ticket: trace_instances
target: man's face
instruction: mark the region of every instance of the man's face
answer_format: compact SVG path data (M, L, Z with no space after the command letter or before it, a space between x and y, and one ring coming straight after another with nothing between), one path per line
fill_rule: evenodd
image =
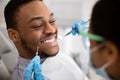
M35 54L36 50L37 52L37 46L39 49L39 55L40 53L41 57L45 57L45 55L50 56L56 55L58 53L59 49L57 41L57 27L55 23L55 19L54 18L53 13L51 13L44 3L40 1L36 1L38 0L34 1L33 1L24 5L20 7L20 11L17 13L17 17L18 15L16 22L17 20L17 25L19 37L18 41L19 40L17 44L18 44L20 48L18 48L24 51L22 53L19 49L21 56L24 56L26 54ZM26 52L28 53L23 53Z

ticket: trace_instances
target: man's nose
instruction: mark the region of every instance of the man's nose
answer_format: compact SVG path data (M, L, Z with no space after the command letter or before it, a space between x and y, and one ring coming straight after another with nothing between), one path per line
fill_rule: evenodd
M43 33L52 33L56 32L56 30L57 28L49 23L46 23Z

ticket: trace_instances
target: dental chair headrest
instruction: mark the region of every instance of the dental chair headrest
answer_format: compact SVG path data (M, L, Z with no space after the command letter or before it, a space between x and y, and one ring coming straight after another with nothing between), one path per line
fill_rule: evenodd
M5 37L6 36L2 34L4 33L0 32L0 56L7 53L11 52L13 47L12 48L12 43L11 45L10 40Z

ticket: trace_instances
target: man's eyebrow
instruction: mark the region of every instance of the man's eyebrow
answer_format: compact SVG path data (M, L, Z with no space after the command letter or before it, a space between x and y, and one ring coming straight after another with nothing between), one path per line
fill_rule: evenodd
M50 16L54 16L54 13L51 13Z
M29 23L35 20L40 20L44 18L40 16L38 17L33 17L27 22Z
M28 22L30 22L36 20L40 20L44 18L45 17L40 16L39 17L35 17L31 18ZM52 13L48 16L53 16L55 14Z

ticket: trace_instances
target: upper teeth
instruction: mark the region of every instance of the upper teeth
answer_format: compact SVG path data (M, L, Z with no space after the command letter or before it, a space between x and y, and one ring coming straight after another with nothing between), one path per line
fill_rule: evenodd
M53 39L45 40L44 43L46 43L52 42L56 39L55 38L51 38Z

